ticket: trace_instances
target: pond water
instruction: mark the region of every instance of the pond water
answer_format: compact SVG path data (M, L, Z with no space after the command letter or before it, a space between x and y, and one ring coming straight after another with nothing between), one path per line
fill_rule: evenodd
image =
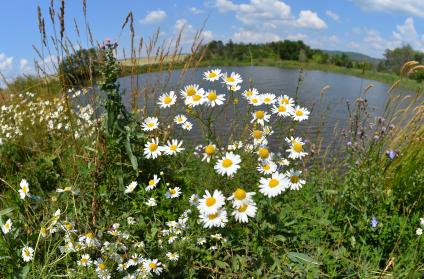
M388 91L390 85L378 82L340 74L317 71L304 71L296 102L312 111L309 121L302 122L299 133L313 143L317 143L322 140L322 148L335 141L334 131L340 129L348 127L349 120L348 103L353 107L357 98L362 97L367 99L371 117L382 115L389 96ZM239 96L240 101L234 110L230 106L230 112L226 114L219 112L213 116L218 122L214 129L221 139L228 139L229 123L232 118L249 118L246 102L242 101L241 93L251 86L258 89L260 93L273 93L277 95L286 94L295 98L299 77L299 70L268 67L247 66L249 67L220 67L223 72L235 72L240 73L244 80L241 90L234 94ZM176 70L170 73L165 72L142 74L135 77L126 76L120 79L121 88L127 92L123 97L124 103L129 106L131 98L131 88L140 88L137 100L140 107L144 107L146 103L142 88L146 88L149 96L153 94L154 98L149 97L147 103L148 116L157 113L157 98L161 93L173 90L179 94L179 90L185 85L193 83L199 84L204 88L214 88L223 91L221 86L218 82L212 83L202 80L202 73L208 68L200 68L196 70L190 70L181 78L182 70ZM204 144L202 132L195 122L193 132L188 136L181 131L182 138L188 138L194 143ZM272 138L270 145L280 145L286 135L286 131L279 131ZM329 86L322 98L320 94L322 87ZM397 89L393 94L406 94L411 93ZM364 96L364 89L370 84L374 85ZM175 115L176 107L170 111ZM179 111L184 112L180 107Z

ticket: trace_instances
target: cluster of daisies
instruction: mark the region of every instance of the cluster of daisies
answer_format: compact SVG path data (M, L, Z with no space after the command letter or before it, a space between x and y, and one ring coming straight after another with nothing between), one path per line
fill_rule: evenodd
M11 94L8 104L2 105L0 109L0 141L10 141L22 136L31 129L38 128L47 129L48 133L67 132L73 132L76 139L82 136L91 136L95 130L94 109L90 104L82 106L75 101L75 108L71 111L74 124L71 130L71 119L66 111L66 99L57 97L50 100L42 100L33 93L27 92L16 95ZM77 98L82 92L70 90L68 93L71 98Z

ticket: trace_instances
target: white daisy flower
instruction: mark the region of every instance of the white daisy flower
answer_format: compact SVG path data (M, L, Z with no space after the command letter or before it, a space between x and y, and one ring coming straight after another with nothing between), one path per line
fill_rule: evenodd
M249 99L250 97L259 95L259 93L257 89L256 88L253 88L245 90L242 94L246 99Z
M177 99L177 96L174 91L170 91L168 94L164 94L159 97L159 101L158 103L160 106L160 108L168 108L175 104Z
M261 147L259 148L257 153L260 159L263 160L267 160L271 158L272 156L272 154L267 147Z
M179 257L179 254L177 253L167 252L166 255L170 261L174 262L178 261Z
M192 206L196 206L197 207L199 203L199 196L196 194L192 194L189 200L189 201Z
M301 108L300 106L296 106L292 111L292 116L295 121L299 121L300 122L304 120L307 120L309 117L310 112L305 108Z
M262 95L262 99L263 103L267 105L271 105L275 103L277 101L276 98L275 94L270 93L266 93Z
M182 125L182 127L183 129L189 131L191 130L193 126L191 122L187 121Z
M207 99L205 94L204 91L200 91L200 89L196 94L190 97L187 97L185 100L185 105L189 106L190 107L195 107L199 105L201 105L206 102Z
M289 156L288 157L292 159L300 159L307 155L307 154L308 153L304 152L303 147L304 143L300 137L296 137L296 138L291 137L290 139L288 138L285 139L288 144L290 144L290 148L285 151L290 152Z
M202 94L204 93L204 89L200 88L199 90L199 85L195 84L191 84L193 85L188 85L184 87L185 88L180 91L181 94L184 98L185 99L189 98L197 94L198 93Z
M232 213L237 222L244 223L248 223L248 217L252 218L255 217L257 209L256 205L257 204L252 201L247 203L246 203L239 205L241 206L236 207Z
M279 104L278 106L274 105L272 109L272 113L276 114L279 116L286 117L292 115L293 111L293 108L291 104Z
M243 82L242 78L241 78L240 74L233 72L230 75L226 73L222 74L222 78L223 82L224 83L228 86L237 86L238 84Z
M175 187L173 188L169 188L166 193L165 196L168 198L176 198L180 196L181 194L181 189L179 187Z
M226 209L219 209L217 212L209 214L202 214L202 212L199 216L201 223L203 223L203 227L206 228L219 227L223 228L228 221Z
M13 226L11 219L8 219L2 226L2 230L4 234L8 234L12 229L12 224Z
M80 259L77 262L78 265L80 266L89 267L92 263L92 259L91 261L90 256L89 254L86 254L82 255Z
M32 261L33 257L33 255L34 251L32 247L26 246L22 249L22 257L25 263L26 262Z
M103 276L108 274L108 272L107 267L103 260L99 258L95 261L94 262L94 263L96 267L96 272L98 273L99 277L105 277Z
M288 184L291 190L299 190L305 184L305 180L300 179L301 171L294 171L292 168L289 172L288 170L285 175L286 175L289 181L288 180Z
M156 174L154 174L153 179L149 180L148 185L145 189L147 191L153 190L157 185L159 183L160 179Z
M206 104L211 107L219 106L220 105L224 104L225 98L224 99L224 94L216 94L218 93L214 90L209 90L206 95Z
M230 177L234 175L240 167L241 159L239 155L232 152L227 152L220 160L219 159L214 167L214 168L218 174L230 176Z
M144 152L144 156L148 159L153 158L151 159L156 159L157 157L161 155L162 150L160 146L159 145L159 141L157 137L154 139L152 139L145 144Z
M150 207L153 207L157 205L156 199L154 198L149 198L147 202L145 202L146 205Z
M253 95L249 97L248 96L247 100L249 104L255 106L259 106L263 104L263 97L262 99L261 95Z
M134 181L130 183L126 188L124 192L125 193L132 193L137 186L139 184L135 181Z
M246 203L249 203L253 201L252 197L257 193L253 192L247 192L243 189L241 188L237 188L235 192L229 197L228 196L228 200L232 200L233 202L233 207L237 208L242 205Z
M254 141L254 145L266 145L267 143L267 141L265 137L266 136L265 132L261 130L256 129L252 131L251 136L252 136Z
M143 266L146 271L150 273L151 272L156 274L157 275L161 275L159 274L163 271L162 264L162 263L157 260L159 259L152 259L154 260L146 259L145 259L143 263Z
M197 243L198 245L202 245L206 243L206 238L202 237L197 239Z
M220 207L221 208L225 203L225 198L222 193L222 192L218 190L214 190L213 194L212 196L208 190L204 192L206 193L199 201L198 206L197 204L198 209L201 213L206 215L216 213Z
M230 86L227 86L227 90L234 92L235 92L241 89L241 86L239 85L234 85Z
M285 191L288 186L288 180L286 176L277 172L276 172L272 174L272 177L268 178L260 178L260 187L259 185L260 190L259 191L266 196L271 198L277 196L282 193L281 192Z
M257 168L258 171L263 174L270 174L274 173L277 169L277 165L273 162L269 160L267 160L265 161L260 163L258 167Z
M209 163L211 159L214 155L216 151L216 145L212 144L208 144L210 145L205 146L203 156L202 161L205 161Z
M268 113L262 110L258 110L258 111L252 113L253 118L251 122L252 123L256 122L261 125L264 126L265 124L265 122L269 122L270 116Z
M180 152L184 150L185 149L181 147L183 143L183 141L179 141L176 139L172 139L172 140L167 142L167 145L162 147L163 152L167 155L175 155Z
M158 128L159 124L158 118L156 117L147 117L142 124L142 127L143 131L152 131Z
M177 124L181 125L185 123L187 121L187 117L184 115L180 114L176 116L175 115L174 122Z
M221 70L219 69L213 69L215 70L210 70L203 73L203 79L213 82L217 80L221 77Z
M22 181L21 179L19 192L20 196L20 199L25 199L25 197L29 197L30 196L29 193L29 185L27 181L28 180L23 179Z
M289 105L293 106L294 104L294 99L286 95L282 96L279 96L278 99L278 104L282 104Z

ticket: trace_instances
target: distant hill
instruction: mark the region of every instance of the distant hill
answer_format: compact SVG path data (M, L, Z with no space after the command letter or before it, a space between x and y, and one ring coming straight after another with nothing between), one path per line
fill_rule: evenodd
M378 64L380 61L381 60L361 53L355 52L336 51L330 50L322 50L322 52L326 53L332 56L346 54L351 60L358 61L362 62L365 61L369 62L373 64Z

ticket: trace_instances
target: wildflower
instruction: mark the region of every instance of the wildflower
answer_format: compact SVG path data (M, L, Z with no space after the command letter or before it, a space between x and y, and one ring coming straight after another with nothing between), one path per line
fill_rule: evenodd
M257 209L256 205L253 201L249 201L251 202L244 203L237 207L232 213L237 222L243 223L247 223L248 221L248 217L249 217L253 218L256 214Z
M239 85L234 85L230 86L227 86L227 89L230 91L235 92L241 89L241 86ZM238 99L233 100L235 101Z
M265 160L269 158L270 158L271 154L269 151L269 149L265 147L260 147L258 151L258 155L260 159Z
M207 105L211 107L213 107L218 106L223 104L225 100L224 95L225 94L216 94L218 93L214 90L209 90L206 96L206 98L205 100Z
M199 85L195 84L191 84L193 85L188 85L183 88L180 92L183 97L187 100L187 98L189 98L199 93L202 94L204 93L204 91L201 87L199 90Z
M160 106L160 108L168 108L175 104L177 99L177 97L174 91L170 91L170 93L168 94L164 94L159 97L159 101L158 103Z
M174 155L184 150L185 149L180 146L183 144L183 141L180 141L180 142L176 139L172 139L172 140L167 142L167 145L162 148L163 152L167 155Z
M159 142L158 138L155 138L145 144L144 153L145 157L148 159L150 158L155 159L159 156L161 155L162 150L159 146Z
M217 161L216 165L214 167L218 174L230 176L230 177L234 175L240 167L240 164L241 160L239 155L235 154L232 152L227 152L221 159Z
M153 177L153 179L149 180L148 184L149 185L145 187L146 191L148 191L152 190L156 187L160 180L160 178L155 174Z
M177 253L167 252L166 255L167 256L169 260L173 262L178 261L179 257L179 254Z
M127 221L128 225L134 225L136 222L134 218L135 217L131 217L131 216L127 218Z
M300 106L296 106L296 108L294 108L292 112L292 116L295 121L299 121L300 122L304 120L307 120L309 117L310 112L305 108L301 108Z
M12 227L12 223L11 219L8 219L5 224L2 225L2 230L4 234L8 234L11 231Z
M30 196L29 193L29 185L27 181L28 180L23 179L22 181L21 179L19 192L20 196L20 199L25 199L25 197Z
M215 153L216 149L216 145L212 144L208 144L204 149L204 153L203 156L202 161L210 162L210 160Z
M237 84L242 83L243 80L242 79L240 75L240 74L233 72L229 75L226 73L222 74L223 83L224 83L228 86L237 86Z
M285 139L287 143L291 145L289 149L288 149L285 151L290 152L289 157L290 158L295 159L299 158L299 159L307 155L307 153L303 151L303 147L304 143L301 138L297 137L295 138L291 137L290 139L288 138Z
M142 124L142 129L145 131L152 131L158 128L159 124L158 118L156 117L147 117Z
M90 266L92 262L90 258L90 255L86 254L82 255L80 260L77 261L77 264L80 266L88 267Z
M143 265L144 269L148 272L152 272L156 274L156 275L160 275L161 271L162 273L163 268L161 267L162 263L157 260L159 259L152 259L154 260L146 259L143 263Z
M395 159L398 155L398 153L396 151L390 150L386 152L387 157L391 159L391 160Z
M203 73L203 79L213 82L217 80L221 77L221 70L219 69L213 69L215 70L210 70Z
M248 100L247 98L249 104L255 106L259 106L263 104L263 97L262 99L260 95L253 95L249 97L248 96Z
M253 118L251 122L251 123L256 122L261 125L264 126L265 124L265 122L269 122L270 116L268 113L262 110L258 110L258 111L252 113Z
M145 202L145 204L151 207L153 207L157 205L155 198L149 198L147 202Z
M168 198L176 198L180 196L181 194L181 189L178 187L174 187L176 188L172 188L168 189L168 190L165 195Z
M124 192L125 193L132 193L137 186L139 184L135 181L134 181L130 183L126 188Z
M294 102L293 98L290 97L286 95L282 96L279 96L278 99L277 98L279 104L292 105L294 104Z
M198 245L202 245L206 243L206 238L202 237L197 239L197 243Z
M271 178L260 178L260 189L259 191L263 194L268 197L273 197L277 196L287 189L288 185L288 181L287 177L282 174L276 172L274 173L273 173Z
M128 267L129 267L127 263L119 263L117 269L117 270L121 272L128 269Z
M252 197L257 193L253 192L247 192L243 189L238 187L228 199L229 200L233 200L233 207L238 207L243 204L248 203L252 201Z
M248 89L243 92L243 96L247 99L251 98L250 97L259 95L259 93L257 89L255 88L250 88L252 89Z
M424 226L424 218L420 218L420 222L421 226Z
M187 121L182 125L182 127L185 131L186 130L190 131L191 130L193 126L191 122Z
M224 227L228 220L227 216L227 212L224 209L220 209L214 213L207 214L203 213L201 213L199 217L201 222L203 223L203 227L205 228L220 227Z
M176 116L175 115L174 122L177 124L181 125L185 123L187 121L187 117L184 115L180 114Z
M289 172L288 170L285 175L287 176L288 180L288 184L291 190L298 190L305 184L305 180L300 179L300 177L301 171L294 171L292 168Z
M278 106L274 105L272 109L272 113L276 114L279 116L285 117L289 116L293 114L293 107L289 104L279 104Z
M22 250L22 257L25 263L26 262L32 261L33 257L34 250L32 250L34 249L28 246L25 246Z
M262 95L262 99L263 103L267 105L271 105L275 103L276 102L275 98L277 97L273 94L271 93L266 93Z
M376 228L378 224L378 220L374 217L376 216L373 216L370 223L371 223L371 227L374 228Z
M194 206L198 206L199 200L199 196L196 194L192 194L189 200L190 204Z
M258 171L263 174L270 174L274 173L277 169L277 165L273 162L269 160L267 160L259 164L259 166L257 168Z
M96 267L96 271L99 277L102 278L108 278L107 276L109 272L108 273L107 267L103 260L99 258L95 261L94 262L94 263Z
M198 204L197 206L200 212L207 215L208 214L212 214L217 212L219 208L221 208L225 203L225 198L222 193L222 192L218 190L214 190L212 196L208 190L206 190L204 195L203 195L202 199L200 199Z
M198 91L197 93L190 97L187 97L185 100L185 104L190 107L194 107L200 105L202 105L207 99L205 94L204 91Z
M421 236L423 232L424 231L420 228L417 228L416 230L416 234L419 236Z

